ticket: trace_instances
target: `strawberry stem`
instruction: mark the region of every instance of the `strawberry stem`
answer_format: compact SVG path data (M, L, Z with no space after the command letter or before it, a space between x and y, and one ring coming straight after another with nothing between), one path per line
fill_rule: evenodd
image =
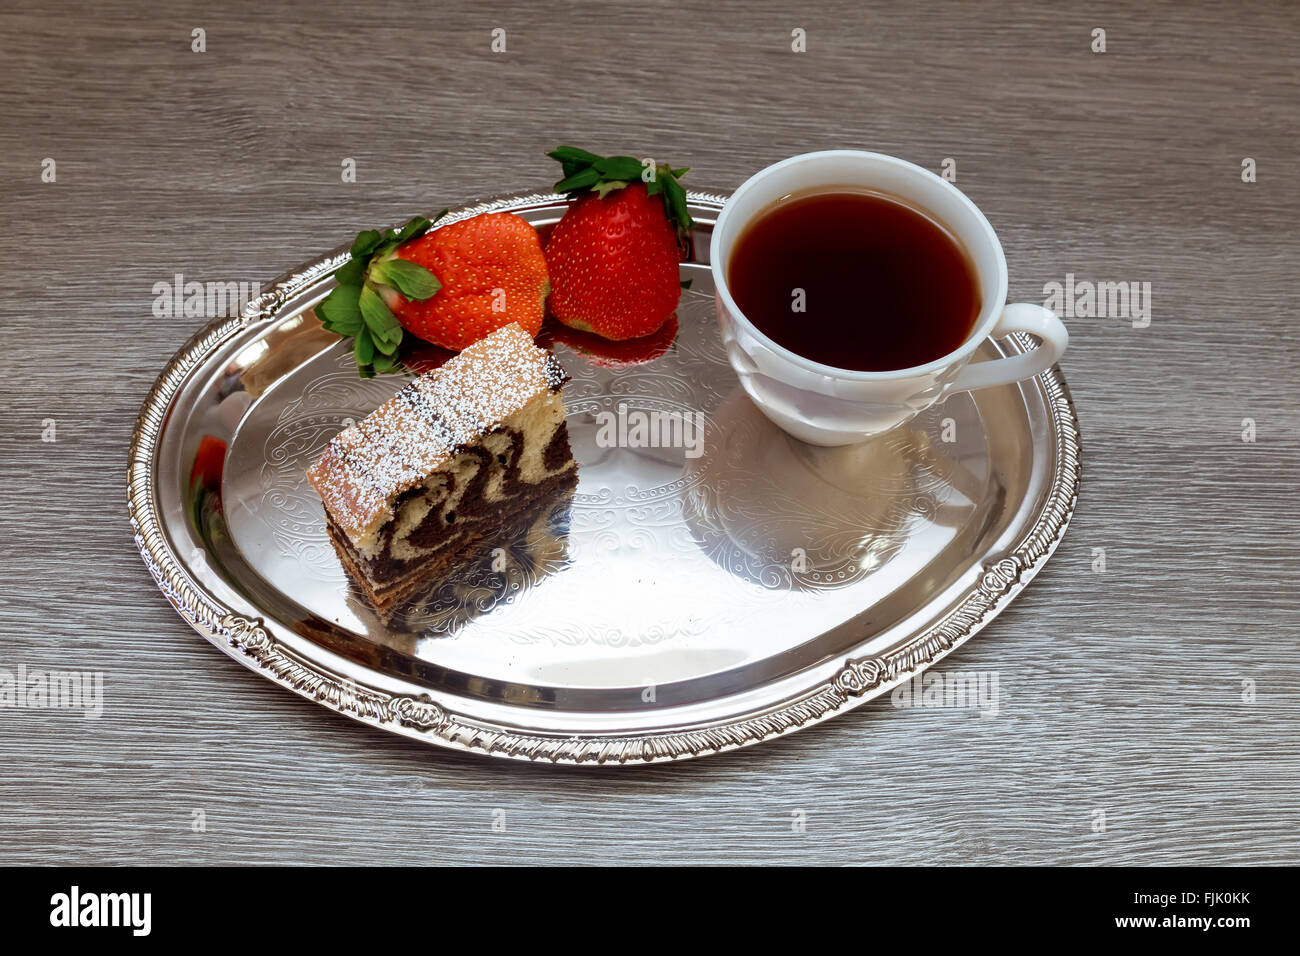
M400 246L423 235L446 213L445 209L432 221L416 216L399 229L364 230L358 234L350 250L350 259L335 271L337 286L317 307L316 312L327 330L353 340L353 352L361 377L368 378L379 372L389 372L397 367L404 330L384 299L398 293L412 300L423 301L435 295L442 285L430 270L394 255Z
M645 182L647 195L661 195L667 217L676 227L679 237L684 238L694 224L689 214L685 191L678 180L690 167L674 168L669 164L644 161L628 156L603 157L575 147L561 146L546 154L561 163L564 175L554 186L556 192L565 193L571 200L591 190L603 199L611 191L623 188L636 181Z

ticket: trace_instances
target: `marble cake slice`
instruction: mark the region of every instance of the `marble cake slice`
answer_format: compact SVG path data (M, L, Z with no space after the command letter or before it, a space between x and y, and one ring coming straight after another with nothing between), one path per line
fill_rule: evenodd
M382 613L441 577L512 516L576 482L577 467L569 443L561 392L567 377L557 360L517 325L510 325L475 343L439 367L410 382L365 419L339 433L308 471L308 478L325 505L328 532L347 572Z

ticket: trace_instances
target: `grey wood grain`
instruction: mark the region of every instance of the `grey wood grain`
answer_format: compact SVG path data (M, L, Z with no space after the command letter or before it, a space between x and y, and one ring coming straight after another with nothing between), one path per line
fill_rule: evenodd
M384 17L359 17L353 2L134 5L5 4L0 16L0 180L1 374L0 483L0 665L104 670L107 708L102 719L0 708L0 862L547 862L1300 863L1300 684L1296 285L1300 188L1295 177L1300 11L1295 4L1121 3L1050 10L1039 4L684 3L651 17L642 2L604 2L597 11L522 3L386 4ZM153 283L172 278L264 281L371 224L553 180L542 151L563 141L689 163L695 185L731 189L762 165L808 148L864 146L933 167L955 158L958 185L985 209L1007 248L1014 298L1042 301L1044 284L1066 277L1152 283L1150 328L1115 319L1068 319L1073 341L1063 364L1083 423L1085 475L1077 516L1060 551L1022 598L943 668L998 672L1000 713L896 708L885 700L792 737L733 754L675 766L599 771L520 765L435 750L358 726L282 691L219 654L176 617L139 562L125 517L123 460L135 413L155 373L202 320L152 317ZM344 157L357 159L358 182L339 181ZM490 52L492 28L507 30L507 53ZM1241 182L1242 158L1257 160L1258 182ZM807 30L807 53L790 52L793 28ZM207 53L190 52L193 28L206 29ZM41 183L43 158L57 161L57 182ZM1095 27L1106 29L1107 52L1089 51ZM1092 572L1093 548L1106 548L1106 572ZM1242 419L1256 421L1257 441L1242 442ZM206 833L191 832L194 810L206 812Z

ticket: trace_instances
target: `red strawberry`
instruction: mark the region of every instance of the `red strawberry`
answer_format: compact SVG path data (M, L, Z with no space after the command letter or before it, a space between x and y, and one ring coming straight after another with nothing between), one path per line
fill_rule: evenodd
M546 297L550 289L547 264L536 230L525 219L510 213L487 213L438 228L396 249L394 256L424 267L441 281L442 289L424 301L410 299L390 287L384 293L385 300L407 332L434 344L457 352L504 326L515 322L535 337L542 324Z
M687 171L663 164L651 167L630 156L600 157L572 147L562 147L548 154L562 163L566 175L554 188L578 198L551 232L545 248L552 284L550 310L563 324L613 340L640 338L655 332L674 314L680 295L679 266L683 241L692 224L686 205L685 193L676 178Z
M227 446L226 442L211 435L203 435L200 440L192 467L190 479L191 486L198 484L202 489L213 491L220 489Z
M326 328L354 339L354 355L363 376L396 368L403 329L433 344L456 352L510 323L517 323L535 336L540 329L550 286L545 258L537 233L528 222L513 214L492 212L429 231L429 220L414 218L400 230L362 232L351 249L351 260L337 271L339 286L317 308Z

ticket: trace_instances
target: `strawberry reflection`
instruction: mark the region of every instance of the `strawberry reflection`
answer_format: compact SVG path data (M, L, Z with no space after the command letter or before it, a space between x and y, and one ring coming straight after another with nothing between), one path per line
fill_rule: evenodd
M548 316L536 340L539 345L550 349L555 344L563 344L597 367L615 369L625 368L650 362L665 354L673 344L678 332L677 316L675 312L659 330L645 337L618 341L608 340L592 333L576 330L564 325L552 316Z
M440 347L408 335L404 339L401 349L401 363L414 374L420 375L435 370L458 353Z

